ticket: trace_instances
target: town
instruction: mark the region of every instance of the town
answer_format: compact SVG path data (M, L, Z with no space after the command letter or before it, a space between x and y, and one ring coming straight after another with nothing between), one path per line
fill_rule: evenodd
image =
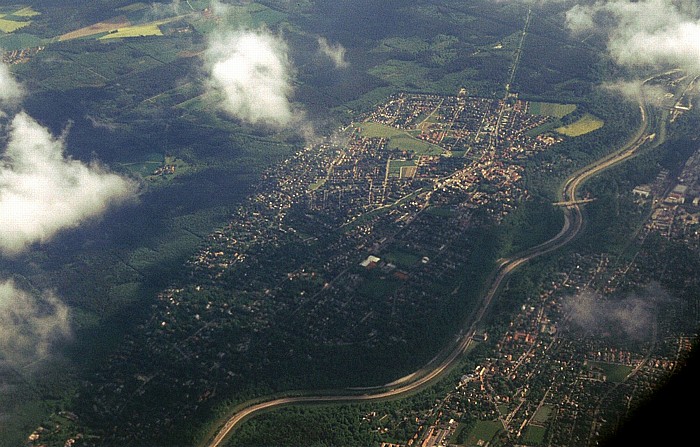
M235 211L228 225L211 234L200 250L188 261L189 277L160 293L146 324L141 324L87 386L83 405L70 414L106 428L101 435L113 442L141 442L207 410L223 396L250 396L256 392L250 385L255 377L271 392L292 389L312 377L316 386L335 386L349 377L324 382L322 371L332 370L333 350L351 356L361 353L391 354L392 363L408 362L408 346L426 345L426 361L433 349L421 335L421 328L458 325L459 316L446 310L473 305L463 299L479 267L488 228L499 223L530 195L523 182L523 160L563 140L563 135L536 131L551 118L530 112L531 103L513 98L499 100L471 97L463 90L456 97L401 93L317 144L308 146L266 173L249 199ZM488 347L488 354L462 373L453 390L426 412L394 418L376 412L365 417L367 428L386 435L388 445L412 446L517 444L594 445L632 405L647 396L660 379L681 365L692 334L670 326L668 314L679 310L666 300L625 302L637 312L639 326L624 326L613 320L593 334L584 319L612 295L629 292L630 283L654 287L644 266L652 253L641 252L632 263L622 264L606 253L590 256L574 255L547 274L534 295L510 297L522 303L512 320L500 328L487 328L473 337L472 344ZM682 194L663 177L656 186L634 189L643 202L655 191ZM396 439L392 434L408 417L415 421L416 431L411 439ZM375 363L346 372L361 375L382 368ZM684 203L670 195L658 201L660 207ZM35 430L27 445L40 445L44 431ZM686 174L678 181L693 189L696 179ZM659 225L659 213L654 212L645 231ZM666 234L690 234L688 225ZM274 378L281 367L288 372L283 381ZM504 297L519 293L506 288Z

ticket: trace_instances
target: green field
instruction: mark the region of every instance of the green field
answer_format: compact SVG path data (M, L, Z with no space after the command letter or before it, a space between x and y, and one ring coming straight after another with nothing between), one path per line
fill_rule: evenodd
M32 22L28 21L19 21L9 20L4 18L0 18L0 31L7 33L11 33L19 29L29 25Z
M167 23L164 21L159 22L125 27L109 33L99 38L102 39L128 38L150 36L161 36L163 34L159 27L160 24Z
M555 103L535 102L531 102L529 109L530 113L536 115L553 116L551 117L561 118L575 111L577 107L575 104L561 104Z
M18 33L12 33L0 34L0 47L6 51L37 47L45 44L45 40L30 34L20 32Z
M575 137L587 134L603 127L604 121L601 120L593 115L587 113L574 123L555 129L557 132L570 137Z
M449 207L439 206L430 206L425 212L428 214L439 217L446 218L454 217L456 213L453 209Z
M409 268L414 266L420 261L421 257L415 254L403 251L397 250L385 254L383 258L386 262L392 263L400 267L405 268Z
M546 428L541 426L529 424L527 428L523 437L523 443L527 445L539 445L543 443L546 432Z
M588 366L591 368L595 367L601 369L605 374L608 381L615 383L619 383L625 380L632 371L633 367L625 365L603 362L588 361Z
M32 7L26 7L19 10L15 11L12 15L19 17L33 17L39 15L40 15L40 13L32 9Z
M29 18L39 15L39 13L35 11L30 7L19 7L19 9L7 9L3 8L0 14L0 31L7 33L12 33L17 30L27 26L33 22Z
M267 7L261 4L254 2L246 5L228 5L227 9L226 20L230 23L235 24L237 27L255 29L261 26L271 26L279 23L286 19L287 14ZM216 29L216 20L194 20L193 24L199 32L206 34Z
M372 138L385 138L389 139L388 146L391 149L406 150L421 155L439 155L444 152L441 147L416 138L407 131L378 123L366 122L358 125L361 132L362 136Z
M542 405L537 411L533 418L533 422L540 424L544 424L548 420L551 415L553 411L553 407L550 405Z
M391 160L389 163L389 177L402 177L402 171L407 167L414 167L416 163L412 160Z
M161 154L154 153L144 156L143 161L121 164L122 167L133 174L143 176L148 176L156 169L162 166L165 160L164 156Z
M467 446L483 445L488 442L489 444L503 428L502 424L498 421L477 421L477 422L470 432L467 439Z

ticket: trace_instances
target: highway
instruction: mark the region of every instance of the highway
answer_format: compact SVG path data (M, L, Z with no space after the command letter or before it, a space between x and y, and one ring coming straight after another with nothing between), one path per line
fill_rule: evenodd
M352 390L341 390L324 394L283 397L250 404L233 414L206 445L210 447L219 447L241 422L261 412L299 404L324 403L348 403L400 397L438 380L447 371L458 362L472 342L472 336L504 283L517 268L533 259L558 249L572 241L582 229L584 220L580 205L583 201L577 196L578 188L589 179L605 170L634 156L645 143L653 139L648 111L640 101L641 124L634 136L620 149L600 159L576 172L565 181L560 193L559 202L570 203L564 209L564 223L559 233L547 241L512 257L501 260L495 273L490 287L484 296L479 308L453 343L427 365L411 375L383 387L368 388L367 390L378 390L362 394L352 394Z

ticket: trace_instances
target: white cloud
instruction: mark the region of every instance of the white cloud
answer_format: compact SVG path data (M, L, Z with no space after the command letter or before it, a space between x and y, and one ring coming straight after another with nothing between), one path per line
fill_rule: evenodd
M346 49L340 44L329 44L326 38L322 37L318 38L319 51L324 55L330 58L334 64L336 68L345 68L350 66L345 57L346 53Z
M210 75L209 87L222 98L221 107L231 115L249 123L266 125L282 128L293 122L295 112L290 100L293 90L291 75L292 68L287 55L288 49L284 40L265 31L232 31L215 33L210 39L205 55L208 71Z
M212 12L216 15L220 16L224 16L228 14L232 11L232 7L229 5L222 2L218 0L211 0L209 6Z
M182 11L181 6L181 0L174 0L169 3L158 2L154 2L150 4L150 9L146 17L147 20L155 20L167 17L171 17L175 15L179 15Z
M11 255L23 251L34 242L46 242L62 229L75 227L85 220L99 216L113 203L121 201L134 194L136 188L133 183L94 164L88 165L64 156L64 142L52 136L50 132L26 113L22 112L15 116L10 125L7 146L0 160L0 252Z
M661 85L644 84L642 80L635 80L633 81L620 81L602 84L602 87L620 94L625 98L635 103L642 100L648 104L653 104L659 106L668 105L670 92Z
M640 293L625 296L609 297L604 297L593 291L585 291L571 297L564 302L564 309L572 325L594 335L603 335L640 340L648 338L652 328L659 305L668 302L672 298L657 283L648 284Z
M608 50L615 61L622 65L633 67L649 66L654 67L670 66L682 68L700 74L700 17L697 6L694 2L685 0L641 0L637 2L629 2L624 0L599 1L590 5L576 5L566 13L567 26L575 33L594 32L605 32L608 38Z
M23 98L24 91L20 84L15 81L6 64L0 63L0 106L15 105Z
M50 292L44 292L39 298L17 287L12 280L0 282L0 356L11 363L22 366L51 355L51 350L53 343L71 338L68 307Z

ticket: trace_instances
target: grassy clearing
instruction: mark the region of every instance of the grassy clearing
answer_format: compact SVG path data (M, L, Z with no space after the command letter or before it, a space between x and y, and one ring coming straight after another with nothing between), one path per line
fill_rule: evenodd
M159 27L163 22L159 22L157 23L153 23L130 26L124 28L120 28L100 37L100 40L114 39L119 38L129 38L151 36L162 36L163 34Z
M165 162L165 158L162 154L152 153L144 156L143 161L121 164L122 167L133 174L143 176L149 176L158 168L162 166Z
M387 146L391 149L406 150L421 155L441 155L444 151L441 147L416 138L407 131L379 123L367 122L357 125L363 137L376 138L387 138L389 141Z
M570 137L577 137L594 131L604 126L604 121L601 120L593 115L587 113L577 121L569 125L563 126L555 129L557 132Z
M486 443L490 443L503 428L500 422L496 421L477 421L475 425L470 432L467 439L467 445L469 446L482 445Z
M523 437L523 442L527 445L539 445L543 443L546 431L545 427L534 425L528 425L525 433Z
M625 365L616 364L604 362L599 362L589 361L587 365L591 368L600 368L605 374L608 381L615 383L619 383L625 380L628 375L633 371L633 367Z
M324 178L322 178L309 186L309 191L314 191L320 188L326 183L326 179Z
M43 39L30 34L19 32L21 33L0 34L0 48L9 51L26 48L37 47L45 43Z
M389 177L403 177L407 175L406 169L404 168L411 167L415 167L415 162L412 160L391 160L389 164Z
M394 264L402 268L409 268L414 266L420 261L421 257L412 253L397 250L385 254L383 258L386 262Z
M365 122L358 125L358 126L363 137L374 138L390 138L398 136L404 135L407 133L403 130L399 129L386 125L379 123L369 122Z
M575 104L563 104L553 103L535 102L530 102L529 112L535 115L553 116L551 117L561 118L575 111L577 107Z
M448 218L455 216L455 211L449 207L435 206L430 206L425 212L432 215L439 217ZM507 409L507 405L503 405L506 407Z
M440 146L417 139L409 135L402 135L390 139L388 145L390 149L406 150L420 155L441 155L444 151Z
M544 424L548 420L551 415L553 411L553 407L550 405L542 405L537 411L533 418L533 422L539 424Z
M11 14L18 17L34 17L40 15L40 13L36 11L30 6L28 6L14 12L14 13Z
M32 22L30 21L19 21L9 20L4 18L0 18L0 31L7 33L11 33L17 30L27 26Z

